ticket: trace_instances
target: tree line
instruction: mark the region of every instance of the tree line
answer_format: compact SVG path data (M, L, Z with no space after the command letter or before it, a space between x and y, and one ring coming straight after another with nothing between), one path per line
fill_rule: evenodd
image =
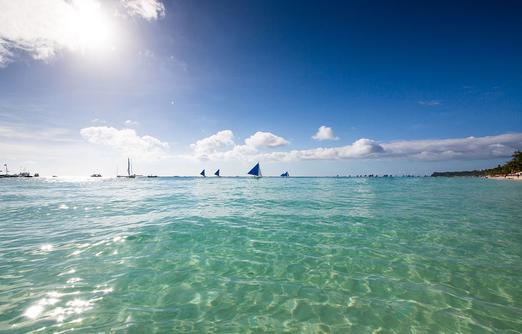
M445 177L464 176L475 176L479 177L482 176L501 175L505 175L522 171L522 151L515 151L512 156L511 160L502 165L499 164L497 167L488 169L481 170L465 171L441 172L434 172L431 176L435 177L439 177L441 176Z

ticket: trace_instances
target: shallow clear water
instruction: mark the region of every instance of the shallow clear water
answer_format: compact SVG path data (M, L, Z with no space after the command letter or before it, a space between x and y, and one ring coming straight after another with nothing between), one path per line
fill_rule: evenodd
M479 179L412 178L372 179L300 178L282 179L206 178L160 178L156 179L23 180L0 179L0 333L58 333L71 331L147 333L160 332L210 332L231 333L262 332L329 333L434 333L512 333L522 331L522 183Z

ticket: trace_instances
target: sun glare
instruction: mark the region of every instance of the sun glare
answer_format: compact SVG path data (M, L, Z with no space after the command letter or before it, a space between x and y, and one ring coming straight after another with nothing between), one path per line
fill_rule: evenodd
M114 29L109 18L103 10L99 2L88 0L84 0L82 1L76 1L75 4L76 12L71 23L74 33L75 39L74 44L83 52L101 52L111 50L114 45Z

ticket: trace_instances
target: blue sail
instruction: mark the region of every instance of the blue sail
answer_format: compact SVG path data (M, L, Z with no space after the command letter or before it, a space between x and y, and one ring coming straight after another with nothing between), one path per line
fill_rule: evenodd
M205 169L201 171L203 172L200 173L201 176L205 177Z
M214 174L214 175L219 177L220 175L220 170L218 169Z
M287 170L286 172L285 172L279 176L283 177L289 177L289 174Z
M248 173L249 175L260 176L261 174L259 163L257 163Z

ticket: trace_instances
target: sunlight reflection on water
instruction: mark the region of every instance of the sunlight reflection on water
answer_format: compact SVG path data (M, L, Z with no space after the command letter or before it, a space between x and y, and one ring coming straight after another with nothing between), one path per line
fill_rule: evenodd
M30 332L52 333L69 331L130 332L220 332L228 333L261 332L328 332L333 333L385 331L400 333L415 330L419 332L522 332L521 303L522 288L516 282L522 257L520 225L522 190L519 184L497 183L486 180L280 179L158 179L154 181L86 180L51 182L44 181L1 183L0 252L0 328L12 328L15 333Z

